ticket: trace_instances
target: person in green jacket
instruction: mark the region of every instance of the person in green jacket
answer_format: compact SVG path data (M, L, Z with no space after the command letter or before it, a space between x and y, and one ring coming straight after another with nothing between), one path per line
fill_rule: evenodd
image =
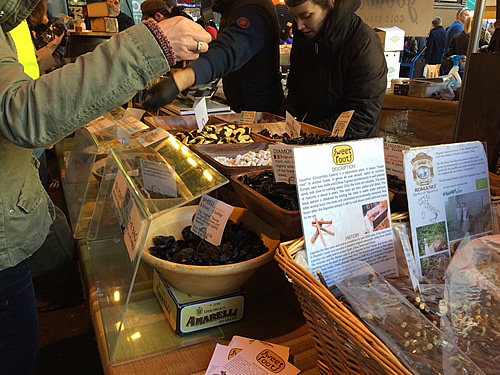
M0 178L0 373L5 374L33 374L38 336L38 324L35 298L27 259L43 244L54 216L54 208L38 177L38 164L32 150L56 143L90 121L127 101L153 81L168 71L177 59L190 60L198 58L200 53L207 51L211 36L199 25L183 17L174 17L158 23L152 21L130 27L99 46L91 53L80 56L75 62L34 80L27 75L18 60L18 51L9 32L25 19L37 4L38 0L0 0L0 148L1 152Z

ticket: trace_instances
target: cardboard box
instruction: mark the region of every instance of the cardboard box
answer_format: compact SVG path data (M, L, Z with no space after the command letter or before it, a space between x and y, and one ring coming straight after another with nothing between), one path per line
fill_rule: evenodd
M399 78L400 68L400 63L398 62L394 62L396 63L387 63L388 72L387 73L387 88L390 88L391 86L392 79L397 78Z
M117 15L115 9L114 4L107 2L97 2L95 3L91 3L87 4L87 16L92 18L93 17L116 17Z
M400 61L400 51L386 51L385 53L384 51L385 58L388 65L392 63L399 63Z
M431 97L434 93L443 91L446 87L448 83L447 81L445 82L434 81L422 79L414 79L410 81L409 90L408 95L414 97Z
M213 297L202 297L189 295L180 291L169 285L161 275L155 269L153 272L153 290L170 324L177 335L181 336L185 334L237 321L242 319L244 310L244 292L239 290L229 294Z
M404 41L405 31L395 26L390 28L376 28L375 30L381 40L384 51L402 51L404 48Z
M119 31L118 22L116 18L112 17L100 17L98 18L92 18L90 19L91 29L93 32L99 32L116 33Z

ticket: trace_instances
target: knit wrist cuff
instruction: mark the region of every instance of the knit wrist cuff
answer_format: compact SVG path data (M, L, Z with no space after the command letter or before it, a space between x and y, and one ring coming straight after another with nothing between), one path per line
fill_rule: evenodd
M153 35L163 51L171 68L176 64L176 58L174 50L173 50L169 41L167 37L158 25L156 21L150 19L144 22L145 25L150 31Z

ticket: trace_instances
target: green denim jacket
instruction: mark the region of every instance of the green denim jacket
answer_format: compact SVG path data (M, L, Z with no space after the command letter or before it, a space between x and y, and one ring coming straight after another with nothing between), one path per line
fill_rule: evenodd
M0 251L0 270L14 266L31 255L45 240L52 219L53 209L48 196L42 186L38 176L38 164L31 149L56 143L90 121L127 101L136 93L152 81L169 70L169 65L160 47L146 26L140 23L120 33L98 46L93 53L81 56L75 63L67 65L34 81L24 74L23 67L17 60L15 48L11 38L5 31L0 32ZM25 7L31 9L38 1L0 0L0 24L3 30L10 30L23 19L19 15L27 14ZM2 22L2 17L9 16L8 22Z

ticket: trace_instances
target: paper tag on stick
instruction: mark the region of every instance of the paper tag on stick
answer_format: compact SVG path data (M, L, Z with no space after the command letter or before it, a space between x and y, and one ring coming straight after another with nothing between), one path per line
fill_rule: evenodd
M285 132L289 134L291 138L296 138L300 137L301 126L300 124L290 113L286 112L286 121Z
M334 126L332 130L331 136L341 138L343 138L350 121L354 113L354 109L349 111L343 112L337 119Z
M231 206L208 195L204 195L201 199L191 227L191 231L208 242L216 246L220 246L222 235L228 219L234 208Z

